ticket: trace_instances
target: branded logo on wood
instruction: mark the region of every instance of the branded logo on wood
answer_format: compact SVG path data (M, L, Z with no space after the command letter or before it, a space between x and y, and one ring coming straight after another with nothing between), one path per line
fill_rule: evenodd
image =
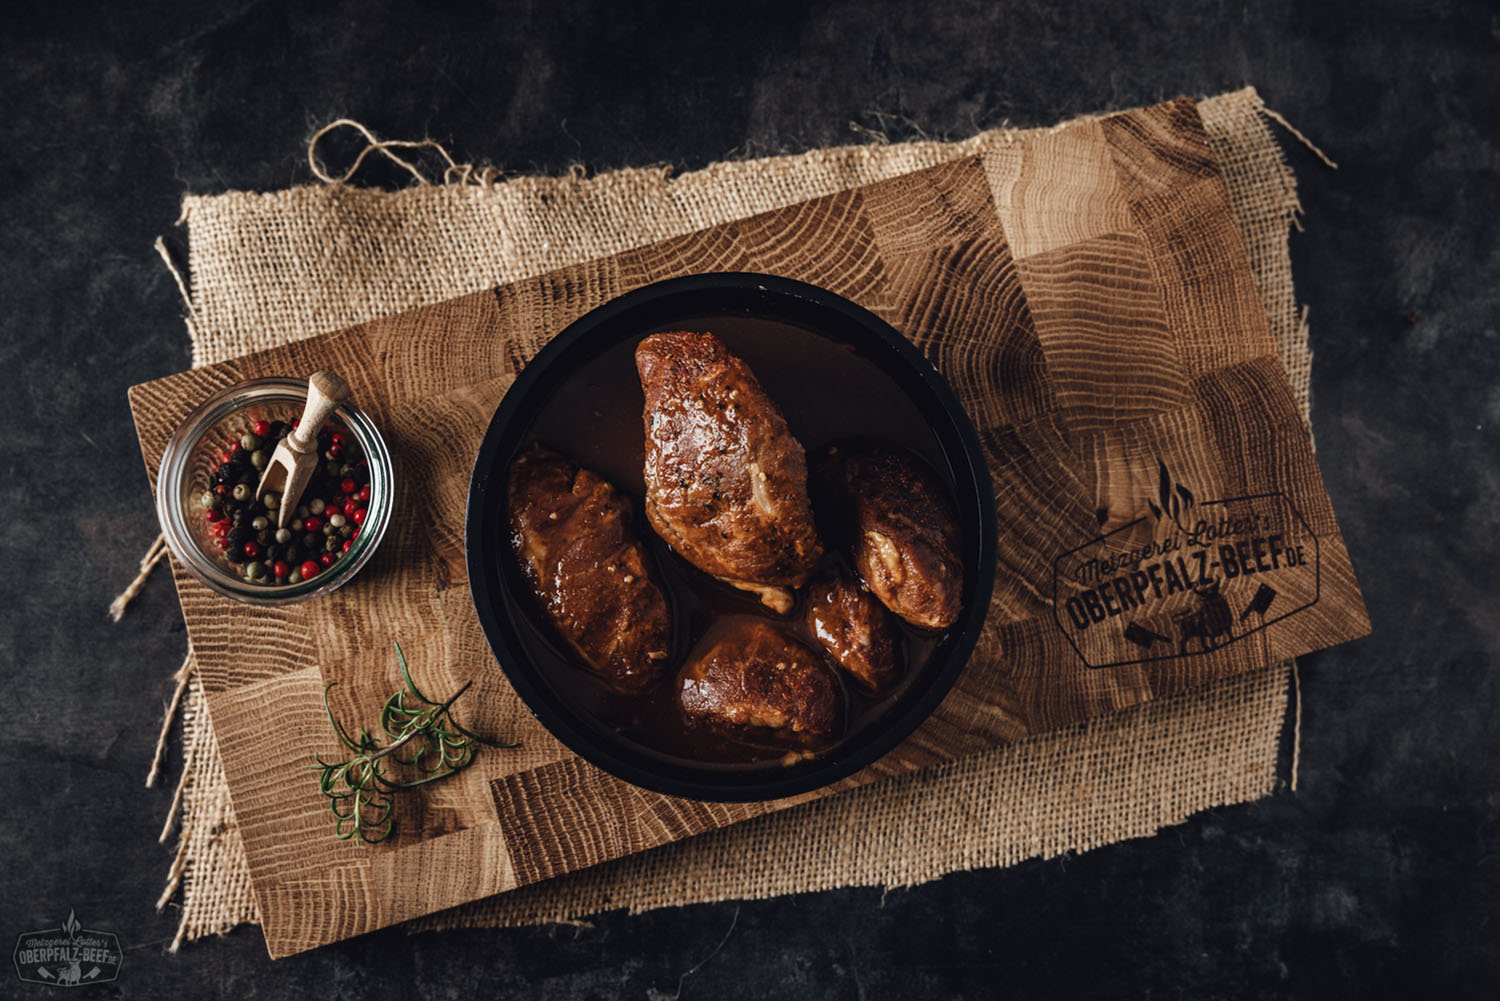
M116 934L82 928L71 909L67 919L59 928L24 933L19 936L13 957L18 976L23 981L63 987L72 987L112 981L118 977L123 956Z
M1287 496L1276 492L1204 501L1173 479L1163 463L1157 496L1146 502L1150 515L1125 523L1056 558L1054 565L1054 613L1057 623L1081 659L1091 668L1113 667L1207 652L1238 642L1316 603L1319 593L1318 540Z

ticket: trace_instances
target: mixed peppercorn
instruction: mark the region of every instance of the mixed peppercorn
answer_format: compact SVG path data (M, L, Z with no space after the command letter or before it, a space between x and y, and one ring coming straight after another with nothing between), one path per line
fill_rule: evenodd
M281 497L271 492L256 500L256 486L280 439L286 437L298 422L256 420L240 438L225 442L208 487L199 498L212 542L232 571L251 584L280 585L310 579L328 570L351 549L367 517L371 492L368 464L351 435L337 429L321 431L318 440L319 463L285 529L276 527Z

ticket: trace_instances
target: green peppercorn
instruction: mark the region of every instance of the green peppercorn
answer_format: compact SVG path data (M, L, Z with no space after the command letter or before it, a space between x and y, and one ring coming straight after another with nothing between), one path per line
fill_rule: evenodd
M300 532L303 530L304 524L302 517L297 517L292 520L290 524L291 529L296 532Z
M351 524L345 523L339 530L341 538L351 538L355 527Z
M301 581L302 579L300 568L293 568L290 572L288 579L288 583L296 583Z
M239 483L233 488L232 495L234 500L242 502L247 501L252 495L252 491L249 485L244 483Z
M320 515L324 512L326 505L322 499L318 498L314 498L308 505L309 512L313 515Z
M261 502L268 511L274 511L279 507L280 497L279 493L268 492L261 497Z
M264 450L257 450L251 453L250 460L253 467L257 469L264 469L267 462L268 458Z
M329 537L324 544L323 548L325 552L334 552L337 547L341 545L341 540L333 537Z
M289 543L292 537L292 531L287 528L280 528L275 534L275 541L279 544L284 544Z
M221 503L221 499L217 494L210 490L203 493L199 499L200 505L205 509L210 510L217 509Z
M240 439L241 448L248 452L252 453L260 448L262 443L260 438L252 432L246 432Z
M263 516L257 516L252 521L252 528L258 531L264 530L269 527L269 522L267 518Z

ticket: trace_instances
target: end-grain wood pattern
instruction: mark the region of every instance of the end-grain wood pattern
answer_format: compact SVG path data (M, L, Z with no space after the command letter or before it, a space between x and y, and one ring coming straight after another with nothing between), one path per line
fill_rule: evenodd
M185 618L202 673L271 954L278 957L1158 697L1364 634L1364 608L1193 103L1181 100L1029 138L978 160L964 160L133 388L130 399L152 481L172 427L210 392L252 377L337 369L387 437L397 464L396 512L382 547L356 581L330 596L288 609L249 608L217 596L174 566ZM490 415L517 373L549 338L582 313L648 281L713 270L756 270L814 282L861 303L903 330L945 373L978 429L994 480L1001 536L993 599L976 655L948 698L912 737L878 763L826 790L771 804L705 804L651 794L615 779L572 755L528 714L492 659L473 611L463 563L463 519L470 464ZM376 847L337 841L307 760L336 750L320 703L324 684L338 680L333 706L345 720L370 719L399 682L389 650L399 638L423 690L443 694L475 681L455 712L468 727L521 739L520 750L481 753L468 772L401 797L397 835ZM1276 566L1265 551L1206 549L1237 570L1218 598L1180 587L1157 598L1139 560L1106 582L1059 568L1119 565L1142 547L1163 546L1204 510L1281 531ZM1290 563L1288 532L1315 552L1317 575ZM1124 609L1150 649L1121 644Z

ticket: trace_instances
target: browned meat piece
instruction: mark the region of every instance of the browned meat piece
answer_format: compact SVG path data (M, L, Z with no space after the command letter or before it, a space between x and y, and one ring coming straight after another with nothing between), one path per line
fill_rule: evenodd
M856 568L880 602L907 621L924 628L946 628L956 621L962 606L963 566L959 553L960 536L957 521L944 490L933 473L914 457L880 445L841 444L829 447L819 461L819 481L833 499L835 510L853 522L851 553Z
M767 606L784 613L792 609L792 589L806 584L822 556L807 490L807 466L803 448L791 434L782 414L746 365L710 333L673 332L650 335L637 346L636 361L644 393L646 512L652 526L681 556L700 569L740 589L756 593Z
M810 632L840 666L866 687L877 692L889 685L897 676L898 662L896 642L885 609L851 574L841 573L833 577L815 581L810 590L805 619Z
M535 443L512 463L509 471L507 512L512 551L552 625L582 660L611 686L623 692L636 692L657 678L665 667L670 647L670 613L665 594L653 578L646 550L632 529L633 506L628 496L598 475Z
M680 679L680 703L688 715L736 725L790 730L795 733L828 734L836 726L840 704L837 684L816 653L785 635L777 626L759 619L734 620L704 642L705 646L686 666Z

